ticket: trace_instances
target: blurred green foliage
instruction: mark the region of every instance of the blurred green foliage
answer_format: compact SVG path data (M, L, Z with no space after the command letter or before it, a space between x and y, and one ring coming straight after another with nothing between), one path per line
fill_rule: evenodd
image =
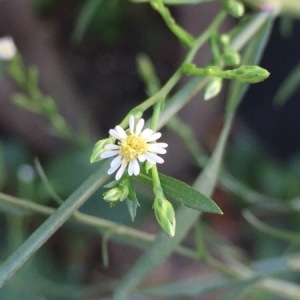
M240 213L234 221L238 226L241 247L252 260L251 267L256 272L253 278L231 279L216 273L207 276L179 281L158 287L148 288L143 291L146 295L182 298L205 294L214 290L225 291L222 299L277 299L258 289L252 289L253 285L263 278L279 274L278 278L297 279L293 272L281 274L287 260L286 256L299 250L299 243L287 236L280 238L282 230L297 235L300 224L299 212L300 178L300 154L283 161L275 158L266 152L260 141L249 134L243 133L233 138L226 155L224 170L234 177L242 185L268 201L251 203L243 200L230 189L226 192L230 193L232 208ZM114 278L99 275L101 264L100 258L107 253L106 242L109 238L110 232L102 232L97 228L88 227L71 221L59 231L47 243L0 291L0 299L70 299L88 299L102 295L108 295L115 286ZM34 165L35 155L28 146L17 140L3 138L0 144L0 189L21 198L31 199L34 203L42 204L57 208L59 205L47 190ZM74 1L79 8L78 18L73 31L73 39L77 42L83 41L86 33L96 36L107 46L114 46L119 39L125 13L128 5L126 1L91 0L87 1ZM96 170L97 166L88 163L91 149L90 145L81 146L74 144L55 157L47 158L41 162L48 181L59 198L65 199L77 189L80 184ZM22 210L13 210L0 202L1 216L1 245L0 249L2 260L27 238L30 233L42 223L44 217L36 214L24 215ZM104 189L100 189L81 209L82 212L121 224L132 225L131 217L124 202L111 209L102 199ZM207 231L207 239L215 239L215 250L225 260L229 257L234 265L235 254L231 256L227 253L236 249L223 238L221 243L217 235ZM144 220L152 209L152 195L138 186L139 197L143 198L143 205L138 209L137 221ZM36 8L42 11L49 9L55 0L35 0ZM253 222L246 223L241 212L247 210L253 215ZM204 1L192 0L179 2L199 3ZM178 183L177 186L184 191L187 187ZM238 104L234 103L230 112L234 111ZM191 202L198 196L192 192ZM176 3L180 1L171 0L164 3ZM128 239L121 243L132 243ZM93 282L92 276L98 277Z

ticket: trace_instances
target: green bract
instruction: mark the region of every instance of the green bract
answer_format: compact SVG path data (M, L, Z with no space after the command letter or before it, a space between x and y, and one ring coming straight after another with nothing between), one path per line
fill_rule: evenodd
M108 144L112 143L113 141L113 139L111 138L105 138L100 140L95 144L90 157L90 163L94 163L101 160L101 156L100 158L101 153L105 151L105 149L104 147Z
M220 92L222 88L222 79L220 78L211 78L204 91L204 100L209 100L218 95Z
M109 203L110 203L111 206L115 205L118 202L120 202L124 200L128 197L129 191L128 187L126 186L119 186L114 188L113 188L103 194L103 199Z
M156 198L154 202L153 208L155 213L156 218L158 222L161 227L166 233L172 237L175 235L176 222L174 209L172 205L168 200L164 199L158 199Z

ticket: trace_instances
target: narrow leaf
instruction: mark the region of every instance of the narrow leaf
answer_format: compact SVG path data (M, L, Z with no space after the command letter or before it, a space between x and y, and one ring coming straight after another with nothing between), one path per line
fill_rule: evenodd
M128 199L126 199L126 202L128 209L132 222L135 220L138 204Z
M91 0L87 2L86 3L81 11L81 12L75 25L72 38L76 43L79 43L82 39L83 35L84 35L93 16L98 6L99 5L100 5L102 1L100 0Z
M278 89L278 90L274 98L274 103L277 105L282 105L286 103L293 95L300 86L300 64L299 64L295 67L294 67L285 79Z
M209 100L215 97L221 92L222 86L222 79L220 78L210 78L208 83L204 91L204 100L208 101Z
M213 213L222 214L222 211L212 199L206 196L187 184L177 179L161 174L160 173L160 178L162 186L167 197L185 206L199 211Z
M300 243L300 237L298 232L293 232L277 228L275 228L262 222L252 214L249 210L245 210L243 213L244 218L255 228L260 231L265 233L266 234L285 241L293 243Z
M187 184L177 179L161 174L159 174L160 179L164 192L168 200L174 201L184 206L194 209L198 211L211 213L222 214L221 210L213 200L207 196L206 196ZM151 180L149 176L143 174L137 178L141 180L141 181L149 185L151 184Z

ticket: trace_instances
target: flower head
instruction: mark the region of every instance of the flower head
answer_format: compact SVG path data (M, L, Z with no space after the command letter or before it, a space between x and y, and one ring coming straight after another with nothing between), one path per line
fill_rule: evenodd
M13 58L16 54L17 50L14 42L12 38L13 37L7 36L6 37L0 38L0 59L3 60L9 60Z
M119 180L127 168L129 176L140 174L140 163L144 163L146 161L152 164L163 163L164 161L158 154L164 154L167 152L165 148L169 145L165 143L156 143L156 140L161 137L161 133L155 132L148 128L144 129L145 120L141 118L136 122L132 115L129 120L129 129L125 131L121 126L117 126L109 131L110 135L117 140L117 144L108 144L104 147L106 151L101 153L100 156L102 159L106 158L115 157L111 162L108 174L111 174L117 171L115 178Z
M121 202L127 198L129 193L129 188L126 186L119 186L111 189L105 193L103 195L103 199L108 202L109 202L111 207L115 205L116 203Z

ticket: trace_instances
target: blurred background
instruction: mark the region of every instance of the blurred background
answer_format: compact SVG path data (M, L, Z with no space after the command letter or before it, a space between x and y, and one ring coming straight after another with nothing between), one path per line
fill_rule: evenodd
M37 65L39 72L39 86L44 93L54 98L60 111L72 128L74 135L84 135L85 143L81 145L61 139L51 129L46 119L16 106L11 99L18 88L7 75L2 64L0 68L0 187L3 192L54 207L58 206L51 198L35 170L33 159L38 157L55 192L64 200L98 167L89 163L89 157L94 143L107 135L108 130L118 124L129 110L146 98L145 87L137 72L136 59L139 54L145 53L151 58L162 84L168 79L176 69L186 52L166 27L158 14L146 4L135 4L127 1L57 0L1 0L0 5L0 36L12 35L26 65ZM270 78L263 83L251 87L242 104L232 134L225 160L225 166L234 178L251 190L278 199L283 203L298 203L300 192L300 151L299 89L293 89L287 102L282 105L273 104L279 87L290 73L299 63L300 43L299 36L300 22L284 18L277 20L264 56L260 65L271 72ZM115 283L130 267L140 251L124 243L108 242L109 267L103 266L101 238L96 230L70 222L55 234L30 262L14 276L0 293L1 299L36 299L92 299L109 294ZM220 186L213 198L225 213L223 217L207 217L207 221L217 233L240 247L242 255L258 258L270 257L282 252L288 246L282 241L260 234L245 221L240 211L254 205ZM207 102L202 101L202 93L180 113L181 118L191 126L200 143L208 153L212 150L221 128L223 119L224 95ZM24 215L22 211L13 210L0 203L0 252L2 261L45 219L42 215ZM102 200L102 190L82 207L84 212L156 233L158 229L153 220L150 201L144 201L138 213L137 220L133 225L123 203L111 209ZM164 132L170 149L161 171L191 184L200 170L179 137L167 128ZM210 22L220 6L212 2L196 6L173 7L172 12L180 24L196 35L201 33ZM203 265L192 263L183 258L175 257L160 268L149 282L158 282L208 272ZM292 213L275 209L259 216L269 223L290 230L299 230L299 211ZM196 60L198 65L205 65L210 59L209 47L204 47ZM223 29L225 31L235 24L235 20L229 18ZM145 199L152 197L145 193Z

